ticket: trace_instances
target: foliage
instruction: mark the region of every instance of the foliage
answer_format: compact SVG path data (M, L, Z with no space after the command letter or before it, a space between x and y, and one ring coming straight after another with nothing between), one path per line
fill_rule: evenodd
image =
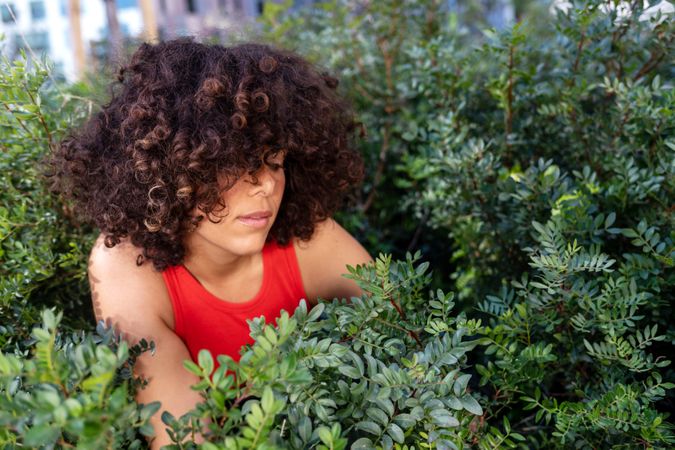
M436 282L456 289L460 303L469 316L483 318L484 354L473 353L487 407L479 446L486 448L521 446L542 447L673 446L673 426L665 411L672 408L673 372L665 355L672 354L675 332L672 321L674 235L673 226L674 151L673 28L672 17L650 16L645 10L657 3L574 1L567 7L499 31L463 28L462 19L436 1L333 2L317 12L293 16L296 27L278 23L268 31L285 45L296 47L339 75L367 131L362 150L370 158L373 184L366 186L356 232L385 239L397 249L406 248L408 241L401 238L413 233L426 256L449 277ZM509 437L513 431L527 436L527 445Z
M44 168L40 163L49 148L62 138L67 129L91 111L91 102L81 96L87 92L84 86L59 87L49 79L49 69L45 62L33 61L31 67L27 67L25 57L11 62L5 59L0 62L0 176L0 245L0 350L14 346L21 349L33 326L40 321L39 312L42 305L57 305L68 312L81 311L82 302L89 294L86 286L85 255L91 243L91 231L76 223L66 207L50 194L43 177ZM84 327L92 321L80 313L67 315L73 326Z
M351 275L365 291L361 298L320 303L308 312L304 300L291 318L283 311L276 328L260 317L250 323L254 345L244 351L238 364L226 355L217 356L220 365L211 377L215 361L207 351L200 352L198 364L187 362L185 367L203 380L197 386L206 401L179 422L168 416L163 417L178 439L208 427L209 448L248 448L262 445L277 448L308 448L323 445L327 448L344 448L349 441L353 448L373 448L375 442L384 448L421 442L433 443L440 448L462 448L469 432L468 425L474 416L482 414L480 405L467 389L471 375L462 372L467 352L478 343L464 338L475 333L480 323L451 317L453 296L439 291L428 297L425 292L429 279L426 263L416 264L419 254L404 261L392 262L390 257L380 256L374 264L350 269Z
M130 382L133 363L140 353L149 349L145 341L129 351L125 341L118 345L112 331L100 329L98 335L81 333L57 334L56 328L62 317L47 309L42 312L42 326L33 329L34 351L33 359L26 359L0 352L0 443L4 448L25 447L35 448L54 445L68 446L70 442L77 442L79 448L88 449L111 448L140 448L145 443L135 435L137 431L150 436L153 431L147 420L159 409L159 403L139 406L132 400L137 382Z
M572 1L567 9L530 8L520 23L499 31L463 26L470 7L459 15L440 0L331 0L290 14L290 3L269 4L263 16L264 34L278 44L296 49L340 77L342 93L351 100L365 132L360 142L369 173L357 207L339 218L374 253L394 253L351 273L368 294L349 303L336 300L283 316L277 329L259 319L250 324L257 343L246 349L240 363L203 353L185 368L199 375L204 402L184 418L163 417L182 448L191 447L192 434L205 428L210 448L274 447L361 448L462 448L670 448L675 442L672 356L675 333L673 318L675 238L672 213L675 164L672 16L649 16L642 2ZM78 225L68 206L49 195L38 162L68 129L92 111L90 87L53 85L43 64L35 61L30 69L20 60L1 63L0 113L0 219L0 439L8 445L96 445L142 446L148 416L156 406L134 404L131 395L143 383L131 375L133 360L111 334L87 332L85 265L94 230ZM56 333L56 317L42 308L55 305L64 310L63 333ZM431 273L405 252L420 248L435 271Z
M208 442L203 448L306 448L310 447L343 448L351 441L353 448L374 448L375 442L384 448L425 442L439 448L463 448L470 434L468 423L483 410L467 388L471 375L462 372L468 353L478 341L465 339L481 327L479 322L451 316L454 296L439 291L426 298L428 264L416 264L420 254L396 263L383 255L373 264L350 269L351 275L366 292L361 298L323 303L308 311L304 300L292 317L284 310L276 327L265 323L264 317L249 322L255 343L244 350L239 364L226 355L219 355L217 369L212 356L204 349L196 362L186 361L184 366L202 379L194 388L202 393L205 401L178 420L165 411L163 417L178 448L192 448L190 443L177 444L203 430ZM130 376L136 356L150 348L145 342L132 349L131 359L125 342L118 343L111 330L102 330L99 337L83 334L57 335L56 326L62 317L45 309L42 325L31 332L36 342L31 360L0 353L0 407L1 443L27 446L74 445L83 448L139 448L142 444L135 432L152 435L147 419L160 408L160 404L136 405L131 396L141 381Z

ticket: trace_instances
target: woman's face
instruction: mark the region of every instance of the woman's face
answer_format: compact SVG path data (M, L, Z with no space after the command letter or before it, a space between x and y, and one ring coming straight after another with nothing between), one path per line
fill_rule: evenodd
M285 176L283 164L286 153L282 151L268 158L254 177L250 175L246 175L236 181L234 185L221 196L226 208L222 211L211 214L217 223L212 222L205 217L193 232L187 236L186 245L189 253L204 251L214 252L214 256L221 254L226 257L235 256L250 255L261 251L265 243L268 234L278 214L285 187ZM196 213L204 214L197 209Z

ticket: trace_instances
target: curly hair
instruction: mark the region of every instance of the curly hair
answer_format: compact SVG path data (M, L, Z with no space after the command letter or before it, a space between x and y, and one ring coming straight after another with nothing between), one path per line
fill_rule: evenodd
M158 271L181 263L185 255L184 238L205 216L192 214L197 207L207 215L225 208L220 195L244 174L255 174L273 153L285 149L286 188L278 216L268 236L285 245L294 236L306 241L312 236L316 223L331 216L342 204L347 192L363 178L363 161L352 145L356 125L349 107L336 93L337 79L318 71L308 62L292 52L252 43L229 47L201 44L188 37L151 45L143 43L118 73L111 100L79 130L72 131L56 148L50 160L53 189L73 202L76 211L99 228L105 237L105 246L112 247L127 238L142 251L137 264L149 259Z

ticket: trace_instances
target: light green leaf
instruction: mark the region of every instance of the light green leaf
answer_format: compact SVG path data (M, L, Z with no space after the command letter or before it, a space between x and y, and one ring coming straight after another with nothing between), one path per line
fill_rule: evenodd
M354 379L359 379L362 377L361 376L360 372L356 368L352 366L343 365L338 367L338 371L344 375Z
M397 424L393 423L391 423L387 429L388 434L392 437L393 440L400 444L403 444L405 440L404 432L403 431Z
M362 430L372 434L377 435L379 436L382 432L380 426L378 425L374 422L370 421L360 421L362 422L358 422L355 426L356 429Z
M201 349L198 354L198 362L200 367L202 368L204 372L210 375L212 373L214 366L214 361L209 351L205 349Z
M272 390L269 386L265 386L261 400L261 405L263 410L267 413L272 412L274 407L274 396Z
M466 410L476 415L482 415L483 411L479 403L471 396L471 395L467 394L462 396L460 400L461 400L462 404Z

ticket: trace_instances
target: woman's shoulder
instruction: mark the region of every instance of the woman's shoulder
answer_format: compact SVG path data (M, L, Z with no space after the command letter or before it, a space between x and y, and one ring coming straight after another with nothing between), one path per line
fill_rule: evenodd
M315 224L315 228L311 238L307 241L297 240L295 242L296 249L311 258L322 258L327 251L338 251L338 256L357 259L362 258L370 259L370 255L360 243L334 219L329 218Z
M102 233L96 240L92 248L89 258L89 271L96 269L110 277L121 276L134 278L139 277L150 283L154 280L161 279L161 273L155 270L150 262L139 265L138 260L143 250L130 243L127 239L123 239L113 247L109 247L105 245L105 237Z
M88 274L92 296L92 301L97 320L115 320L130 315L140 317L144 314L158 318L173 329L173 317L169 295L163 280L162 273L154 269L151 263L147 261L140 265L136 262L143 251L126 240L124 240L112 247L107 247L104 242L104 236L100 235L95 242L90 254L88 265Z
M341 298L347 298L360 295L361 291L354 281L341 276L347 272L346 265L354 266L372 261L372 258L362 245L336 221L330 218L316 224L315 230L311 238L306 241L295 239L294 244L303 282L310 303L314 303L319 296L324 299Z

